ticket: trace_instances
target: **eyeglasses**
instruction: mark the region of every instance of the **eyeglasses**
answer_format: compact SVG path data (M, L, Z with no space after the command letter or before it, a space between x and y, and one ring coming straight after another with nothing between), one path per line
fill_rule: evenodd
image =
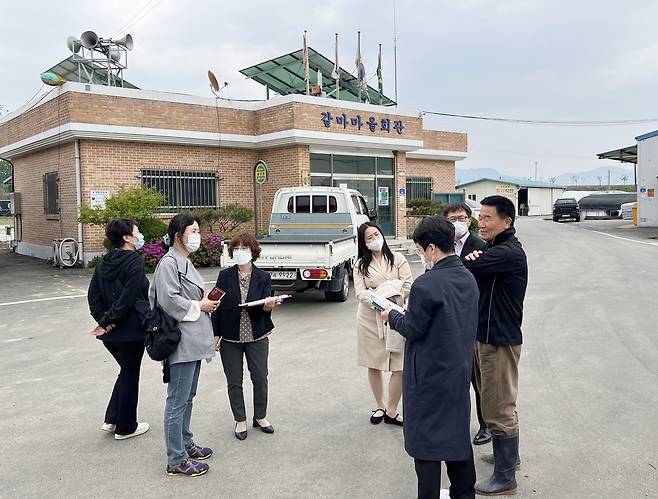
M461 222L468 222L470 221L470 217L466 216L460 216L458 217L448 217L448 221L453 222L453 223L458 221Z

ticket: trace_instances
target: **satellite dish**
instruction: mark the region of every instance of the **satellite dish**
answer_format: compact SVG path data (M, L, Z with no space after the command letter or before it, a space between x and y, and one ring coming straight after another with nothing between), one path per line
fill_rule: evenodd
M82 34L80 39L82 46L88 49L94 49L99 43L99 39L96 33L92 31L87 31Z
M74 53L78 53L82 47L81 42L79 39L73 36L69 36L67 39L67 45L70 51Z
M210 85L212 89L215 94L219 91L219 84L217 79L212 71L208 70L208 78L210 82Z
M120 39L114 41L115 44L118 45L125 47L126 49L130 51L133 49L134 45L132 36L128 33L127 35Z

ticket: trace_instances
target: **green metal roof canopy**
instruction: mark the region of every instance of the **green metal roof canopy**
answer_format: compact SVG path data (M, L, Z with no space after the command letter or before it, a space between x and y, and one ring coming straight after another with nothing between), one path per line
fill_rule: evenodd
M57 74L67 81L87 83L87 78L84 72L79 76L78 62L74 60L74 56L71 56L48 70L47 71ZM92 81L93 84L107 85L107 68L96 64L82 63L86 67L89 74L93 74ZM123 88L138 89L138 87L123 79Z
M241 73L274 91L280 95L299 94L306 94L306 85L304 79L303 49L269 60L241 70ZM336 82L331 76L334 67L334 63L313 49L309 47L309 73L311 86L316 83L318 68L322 76L322 88L327 97L336 98ZM339 74L340 100L359 102L358 91L358 78L339 67ZM375 104L380 104L384 106L393 106L397 103L367 85L362 93L360 101Z

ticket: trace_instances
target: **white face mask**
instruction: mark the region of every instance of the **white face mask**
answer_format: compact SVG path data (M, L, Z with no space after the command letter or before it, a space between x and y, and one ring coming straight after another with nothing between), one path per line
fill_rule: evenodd
M467 233L469 229L469 225L468 222L456 221L453 224L455 228L455 234L457 239L461 239Z
M199 249L201 242L201 235L196 233L187 235L187 241L184 245L187 250L191 253L196 251Z
M367 243L366 242L366 246L370 251L377 252L381 251L383 247L384 242L384 238L379 237Z
M434 266L434 262L426 260L425 255L424 253L420 255L421 261L421 262L423 265L427 270L431 270Z
M233 253L233 260L239 265L245 265L252 260L252 256L251 251L247 249L242 251L242 249L238 250L236 249Z

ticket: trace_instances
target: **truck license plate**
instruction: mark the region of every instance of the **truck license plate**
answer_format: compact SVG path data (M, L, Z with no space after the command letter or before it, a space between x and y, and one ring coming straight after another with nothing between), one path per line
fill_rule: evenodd
M295 271L271 271L273 272L270 272L272 280L296 280L297 278L297 272Z

